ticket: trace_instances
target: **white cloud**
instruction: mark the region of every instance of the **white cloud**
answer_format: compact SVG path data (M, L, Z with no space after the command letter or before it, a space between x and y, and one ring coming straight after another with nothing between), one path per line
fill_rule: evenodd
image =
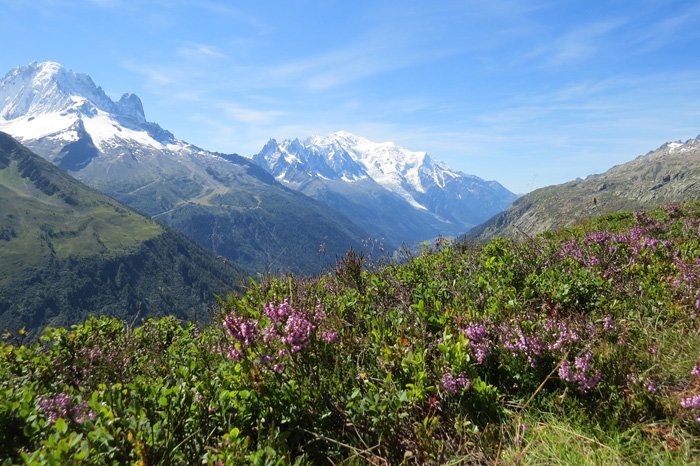
M627 22L621 19L612 19L593 23L578 27L556 38L546 38L547 42L536 46L526 57L531 58L541 58L546 66L556 67L565 66L573 63L582 62L594 56L603 48L614 47L615 40L609 36Z
M220 59L228 58L227 56L219 51L217 47L203 44L188 44L188 45L177 48L177 54L184 58L192 60L197 60L213 58Z

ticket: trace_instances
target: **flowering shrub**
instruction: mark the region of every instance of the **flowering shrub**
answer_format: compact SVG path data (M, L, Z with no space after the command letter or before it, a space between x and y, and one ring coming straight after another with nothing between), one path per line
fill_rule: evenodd
M695 461L700 450L700 381L698 311L700 300L700 203L606 217L520 243L499 239L482 247L441 237L414 255L406 248L401 263L376 264L357 251L339 260L332 272L318 277L265 277L242 294L214 306L211 325L201 328L169 318L147 322L136 328L115 319L93 318L71 329L49 329L40 342L25 345L11 337L0 345L0 463L7 464L393 464L524 463L541 442L550 442L554 432L573 432L569 440L586 441L586 451L616 451L611 463L655 462L643 456L655 452L679 465ZM549 463L573 461L567 450Z
M290 355L301 351L315 339L327 344L333 343L338 338L338 332L327 329L325 320L326 315L321 304L317 305L314 310L295 310L290 304L287 298L280 303L270 302L264 304L260 318L255 318L238 315L233 311L224 317L223 326L230 340L226 349L227 356L237 362L247 359L253 363L265 367L270 367L276 372L282 372Z

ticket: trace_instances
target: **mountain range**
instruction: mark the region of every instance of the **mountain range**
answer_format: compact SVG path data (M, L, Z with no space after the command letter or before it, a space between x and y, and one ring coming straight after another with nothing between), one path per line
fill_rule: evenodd
M544 231L569 227L581 220L612 212L635 210L700 198L700 136L683 142L679 141L665 143L659 148L626 163L614 167L602 174L598 174L561 184L541 188L519 198L508 209L466 233L469 239L486 241L496 237L518 237L533 236Z
M375 238L383 238L392 244L411 243L434 238L439 235L457 236L506 209L517 197L495 181L485 181L478 177L452 170L443 163L431 157L425 152L414 152L399 146L392 142L376 143L341 130L324 137L314 135L303 141L286 139L280 143L272 139L252 159L274 176L277 181L344 213Z
M46 326L68 326L82 322L90 314L116 316L130 322L151 316L174 315L182 319L207 319L207 309L215 300L215 294L223 295L243 284L244 272L199 246L181 234L82 184L63 171L32 152L5 133L0 132L0 275L0 330L16 331L23 327L30 335L35 335Z
M452 170L424 152L412 152L393 143L375 143L345 132L299 141L268 142L261 152L251 157L207 151L180 140L159 125L147 121L141 100L134 94L125 94L115 102L86 75L73 72L54 62L34 63L12 69L0 82L0 129L86 184L143 213L180 230L201 245L253 272L286 271L316 274L352 247L361 250L367 239L382 240L386 249L396 249L403 243L431 240L439 235L456 236L508 207L517 196L496 182Z
M236 154L223 154L207 151L177 139L168 131L146 120L141 100L133 94L125 94L115 103L87 75L75 73L54 62L34 63L12 69L0 82L0 130L10 134L32 150L86 184L141 212L173 227L203 246L252 272L287 271L298 273L314 273L324 269L335 256L342 255L351 247L359 248L368 234L341 214L302 194L281 185L268 173L252 161Z

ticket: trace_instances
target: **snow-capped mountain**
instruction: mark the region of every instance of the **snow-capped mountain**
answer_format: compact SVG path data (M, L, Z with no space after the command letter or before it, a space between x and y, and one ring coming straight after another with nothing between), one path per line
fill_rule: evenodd
M323 243L329 257L344 254L350 246L358 246L366 233L340 214L305 196L285 188L257 164L244 157L210 152L177 139L169 132L146 120L141 100L135 94L125 94L116 103L86 75L73 72L54 62L34 63L12 69L0 82L0 130L10 134L36 153L67 171L76 178L124 203L175 227L206 247L250 269L313 272L324 268L329 261L318 256L319 245Z
M10 71L0 82L0 129L7 132L21 134L23 139L58 138L73 142L79 139L81 130L87 132L98 146L107 149L112 141L129 140L161 149L168 144L176 142L172 134L157 125L146 121L141 100L136 95L125 93L118 102L112 101L101 88L95 85L89 76L71 71L54 62L38 63L34 62L26 66L20 66Z
M253 159L272 174L280 182L344 211L350 210L355 214L351 218L373 234L382 233L388 237L395 237L398 218L417 217L411 222L416 224L402 236L404 240L426 240L438 235L458 235L507 208L518 197L494 181L485 181L478 177L452 170L445 164L431 157L425 152L414 152L391 142L377 143L340 130L325 137L312 136L304 141L286 140L279 143L272 138ZM397 219L383 222L378 216L387 217L386 207L377 211L377 202L372 202L383 189L382 202L390 203ZM345 197L345 205L341 207L340 197ZM367 190L374 193L367 199Z

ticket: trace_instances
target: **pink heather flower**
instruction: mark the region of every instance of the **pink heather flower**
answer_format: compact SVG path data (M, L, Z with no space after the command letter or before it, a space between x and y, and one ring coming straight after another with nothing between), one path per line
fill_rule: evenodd
M295 313L288 318L285 327L285 332L286 336L282 337L281 341L292 346L292 351L297 352L309 343L310 336L315 327L312 323L305 319L301 314Z
M581 392L585 394L596 386L601 379L601 375L600 371L591 372L590 362L592 358L592 350L587 350L583 356L578 356L574 358L574 363L567 361L563 362L558 369L558 373L561 379L571 383L577 383Z
M682 399L680 403L683 408L690 409L700 409L700 395L696 395Z
M234 346L236 345L230 345L228 349L228 357L233 360L237 362L239 362L243 359L244 353L239 349Z
M85 400L82 400L80 403L74 404L70 396L66 394L56 394L49 397L41 395L37 398L39 403L38 412L45 414L49 423L54 423L60 418L68 420L72 420L78 423L82 423L89 419L94 421L95 413L90 410Z
M650 354L655 355L656 355L658 351L656 347L652 346L649 346L647 349Z
M470 379L465 378L462 372L457 378L453 377L450 372L443 373L442 383L442 387L447 391L452 394L456 394L463 389L469 389L471 385Z
M338 332L329 331L325 331L321 333L321 339L327 343L329 344L334 342L337 338L338 336Z
M643 239L642 246L645 247L652 248L656 247L659 243L659 240L653 239L651 239L646 237Z
M269 319L273 322L279 322L285 319L290 315L293 311L290 304L286 297L281 304L277 305L274 303L268 303L263 306L263 315Z
M482 323L470 322L464 330L470 343L470 347L474 356L476 359L478 364L483 364L490 355L491 353L491 344L490 333L487 327Z
M572 366L571 362L565 361L560 366L558 370L558 374L561 379L569 382L573 382L573 377Z
M273 327L269 327L271 328L265 328L263 334L264 332L263 341L264 343L268 343L272 342L276 338L278 334L277 330Z
M229 314L225 319L223 324L227 331L228 335L243 345L241 346L248 347L252 345L255 337L259 331L257 320L250 321L246 320L242 317L234 317L233 314Z
M614 331L615 329L615 324L614 320L610 315L606 315L603 321L603 326L604 330L609 331Z
M696 364L691 371L691 375L695 377L700 377L700 364Z

